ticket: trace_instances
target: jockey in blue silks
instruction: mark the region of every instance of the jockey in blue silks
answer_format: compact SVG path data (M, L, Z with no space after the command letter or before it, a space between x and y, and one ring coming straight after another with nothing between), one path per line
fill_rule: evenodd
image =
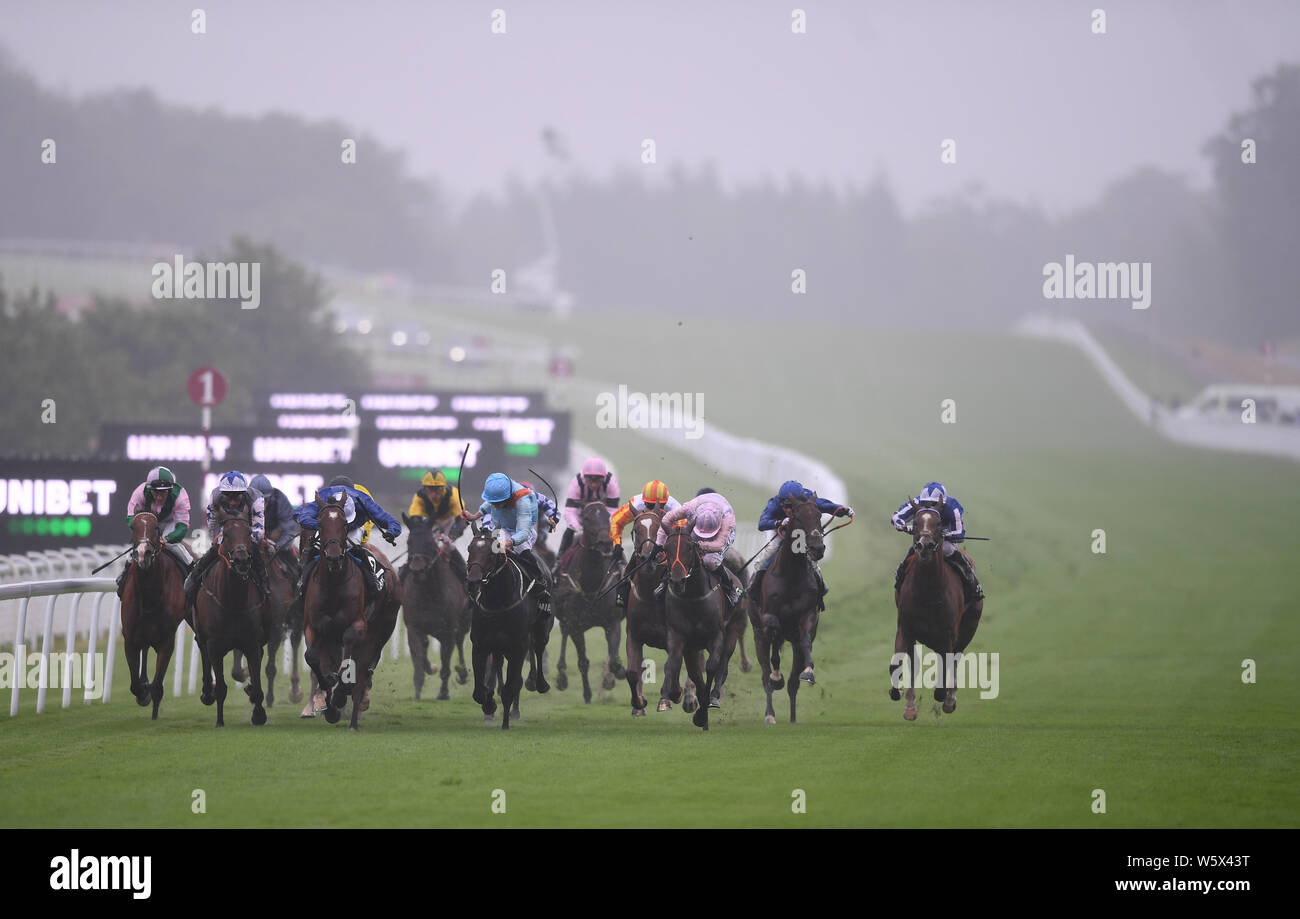
M936 481L926 483L916 501L917 506L933 507L939 510L944 531L943 548L945 559L961 574L967 593L967 603L984 598L984 593L968 557L962 552L957 550L957 543L965 539L964 508L958 500L948 495L944 486ZM891 518L891 524L900 532L910 532L910 522L917 509L910 500L901 505ZM897 568L895 590L900 589L905 575L908 560L915 551L914 545Z
M462 516L466 521L476 520L489 515L493 526L505 531L503 545L506 552L513 552L525 576L533 582L530 593L536 601L539 611L544 615L551 613L550 576L548 569L532 551L539 534L538 522L539 508L538 497L531 488L515 481L505 474L497 472L488 476L482 495L482 503L478 512L462 511Z
M301 595L319 556L319 547L314 542L314 536L317 529L320 504L336 494L344 494L344 513L347 526L348 552L359 562L371 596L377 595L382 588L379 578L380 567L377 559L361 545L365 524L371 521L383 529L384 538L392 545L401 531L401 524L387 512L368 494L355 488L348 476L336 476L330 484L317 492L318 501L310 501L295 509L294 515L301 529L300 536L304 542L309 538L313 539L310 557L304 564L298 587Z
M797 481L788 480L780 486L777 494L768 501L760 516L758 527L759 531L778 530L775 538L770 541L758 558L759 568L747 592L754 597L761 597L762 576L780 549L784 539L780 527L788 522L788 506L796 499L812 499L815 493ZM838 517L853 516L852 508L821 497L816 497L816 507L822 513ZM829 592L817 561L809 556L817 580L821 598Z

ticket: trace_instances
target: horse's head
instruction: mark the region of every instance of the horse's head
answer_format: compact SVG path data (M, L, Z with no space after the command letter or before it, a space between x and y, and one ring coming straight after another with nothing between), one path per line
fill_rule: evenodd
M670 583L681 585L697 571L701 564L701 554L690 527L685 525L678 525L670 530L663 546L667 561Z
M432 520L422 516L411 517L403 512L402 518L408 529L407 548L409 569L414 573L422 573L430 568L438 551L434 534Z
M654 553L658 533L661 528L660 524L661 516L658 512L646 510L636 516L632 523L632 535L635 554L641 557L642 561L648 560Z
M912 520L913 547L920 558L927 561L933 557L936 551L942 547L943 539L942 513L936 508L927 506L918 507Z
M804 533L804 538L807 554L818 562L823 558L825 551L824 537L822 532L821 513L817 508L815 492L810 498L793 498L788 507L788 515L790 520L789 533L800 530Z
M595 501L586 503L580 514L583 544L590 547L608 547L610 540L609 534L610 516L608 508L601 502Z
M347 525L344 493L339 492L322 501L318 515L318 526L317 530L322 556L329 571L336 572L341 570L345 560L347 545Z
M148 571L161 548L161 531L157 517L153 513L145 512L134 515L131 526L132 560L144 571Z
M472 587L484 584L505 564L506 554L500 550L500 541L494 532L479 527L476 522L472 526L473 537L467 549L466 558L467 578L468 584Z
M250 574L253 558L253 553L256 549L251 533L251 525L246 520L237 517L227 520L222 526L222 539L219 551L226 563L240 578L247 579Z

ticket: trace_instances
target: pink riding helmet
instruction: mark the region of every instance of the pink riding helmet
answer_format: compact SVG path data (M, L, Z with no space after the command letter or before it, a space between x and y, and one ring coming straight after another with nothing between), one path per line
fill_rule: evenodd
M608 472L606 464L602 459L595 457L591 457L584 462L581 472L583 476L591 475L604 477Z
M721 528L723 516L718 508L711 506L704 506L697 514L695 520L694 533L698 538L707 539L714 537Z

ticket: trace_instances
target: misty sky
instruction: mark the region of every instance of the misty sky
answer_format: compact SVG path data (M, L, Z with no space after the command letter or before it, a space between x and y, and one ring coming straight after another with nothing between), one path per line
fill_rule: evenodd
M407 151L414 173L436 176L455 204L477 190L499 189L508 174L532 179L553 168L538 138L542 125L554 125L568 142L575 168L603 176L619 164L660 174L676 163L695 170L711 160L726 184L794 175L843 187L885 177L910 215L927 201L980 181L991 194L1040 205L1052 215L1091 202L1105 184L1147 163L1179 172L1204 188L1209 174L1201 145L1251 100L1250 81L1283 61L1300 62L1300 2L1105 2L823 2L819 0L489 2L263 2L259 0L0 1L0 43L46 87L78 94L145 85L166 101L251 115L279 109L312 118L337 117L352 129ZM958 164L941 165L938 146L944 137L957 140ZM641 141L649 136L658 144L658 166L640 165ZM191 34L190 10L201 6L207 12L207 35ZM1106 10L1107 35L1091 34L1091 10ZM791 10L807 12L807 35L791 33ZM492 10L505 10L507 34L491 34Z

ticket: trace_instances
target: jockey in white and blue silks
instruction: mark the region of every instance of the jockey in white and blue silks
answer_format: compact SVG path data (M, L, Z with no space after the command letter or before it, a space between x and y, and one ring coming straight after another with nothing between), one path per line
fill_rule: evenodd
M478 512L462 511L462 517L467 521L490 517L493 528L503 530L503 550L514 554L526 578L533 580L531 592L541 613L545 616L551 612L550 573L531 549L538 539L538 496L529 486L516 482L502 472L488 475L482 495L482 502Z
M916 505L935 508L939 510L944 531L942 548L945 558L961 575L971 601L984 598L984 593L967 556L963 552L957 551L957 544L965 538L964 509L958 500L948 495L944 486L936 481L926 483L916 501ZM910 532L910 522L917 509L910 500L901 505L891 518L891 524L900 532ZM895 590L900 589L904 578L908 559L915 552L914 545L897 568Z
M761 531L777 530L777 534L762 551L757 560L759 564L757 573L751 583L749 590L750 596L761 597L762 576L779 551L784 540L780 527L788 522L788 506L796 499L806 499L814 497L814 492L795 480L787 480L767 503L760 517L757 528ZM816 497L816 506L820 513L838 517L853 516L852 508L821 497ZM818 583L820 594L823 598L829 591L816 560L809 556Z
M212 564L216 561L223 536L224 521L237 517L249 522L251 541L259 547L264 537L264 513L265 503L262 494L251 487L246 476L237 470L231 470L222 475L212 492L205 513L207 527L211 540L209 549L192 568L185 583L187 607L192 606L198 589ZM252 555L252 578L263 594L269 596L270 587L261 552L256 550Z

